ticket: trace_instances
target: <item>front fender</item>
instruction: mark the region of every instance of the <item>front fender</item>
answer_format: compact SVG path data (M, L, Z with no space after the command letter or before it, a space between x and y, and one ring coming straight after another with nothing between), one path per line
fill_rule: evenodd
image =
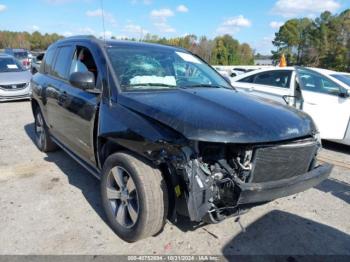
M160 162L165 158L180 154L181 150L180 151L181 145L188 143L182 135L168 127L139 113L133 111L114 102L111 106L102 102L100 109L100 118L98 130L98 135L99 141L107 140L131 151L141 155L151 161L156 162Z

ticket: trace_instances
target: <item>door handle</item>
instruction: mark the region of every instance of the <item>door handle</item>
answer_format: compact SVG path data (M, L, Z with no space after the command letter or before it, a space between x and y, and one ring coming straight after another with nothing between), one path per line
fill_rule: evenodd
M305 102L306 104L313 105L318 105L316 103L310 102Z

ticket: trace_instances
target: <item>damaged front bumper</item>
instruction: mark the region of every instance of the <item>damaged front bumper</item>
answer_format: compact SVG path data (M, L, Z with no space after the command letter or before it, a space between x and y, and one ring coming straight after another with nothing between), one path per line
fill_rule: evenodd
M334 165L329 164L325 164L319 166L308 172L302 175L297 176L291 178L268 182L258 183L246 183L238 185L241 191L237 203L238 205L245 204L250 204L270 201L279 198L287 196L300 192L317 185L328 177Z
M186 157L187 161L182 170L180 177L184 178L182 185L185 195L185 200L187 205L188 215L192 221L200 221L209 217L210 221L218 222L226 217L233 216L250 207L304 191L317 185L329 176L333 166L329 164L314 166L319 146L318 142L314 139L305 139L283 144L260 146L255 148L232 146L224 146L208 144L199 146L198 154L193 157Z

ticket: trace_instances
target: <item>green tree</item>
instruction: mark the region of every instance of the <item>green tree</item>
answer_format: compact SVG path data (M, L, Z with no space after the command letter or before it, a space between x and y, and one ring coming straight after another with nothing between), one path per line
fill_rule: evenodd
M350 8L337 15L332 15L329 11L324 12L318 17L313 20L306 18L288 20L279 30L275 35L273 43L277 50L272 52L274 60L278 60L281 54L285 53L287 60L289 64L299 64L308 66L312 66L337 70L342 71L350 71Z
M292 58L292 61L289 61L289 63L303 64L304 60L303 59L308 46L312 22L309 18L303 18L301 19L292 19L287 21L284 25L280 27L279 31L275 34L275 38L273 44L278 48L277 51L279 57L281 53L285 53L288 56Z
M211 64L220 65L228 65L228 53L226 48L222 39L219 39L216 43L215 47L213 49L212 53L212 57Z

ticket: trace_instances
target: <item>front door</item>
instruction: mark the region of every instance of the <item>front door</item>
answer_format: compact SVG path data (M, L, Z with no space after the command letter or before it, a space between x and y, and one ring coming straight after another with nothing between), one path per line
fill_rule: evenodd
M61 100L64 119L63 120L70 125L65 126L65 140L68 141L70 149L81 158L90 164L95 163L93 139L93 135L95 119L95 114L97 111L98 102L100 95L98 92L91 92L80 89L71 85L69 81L64 83L61 88L63 92ZM96 83L99 79L99 71L97 67L91 51L88 47L75 45L73 58L70 60L68 78L71 73L89 71L95 75ZM99 88L99 84L95 86Z
M297 68L298 81L301 89L303 100L303 110L311 116L315 122L323 139L335 139L340 140L344 138L350 117L350 99L343 96L344 92L343 88L325 76L324 76L319 73L309 69L303 68Z

